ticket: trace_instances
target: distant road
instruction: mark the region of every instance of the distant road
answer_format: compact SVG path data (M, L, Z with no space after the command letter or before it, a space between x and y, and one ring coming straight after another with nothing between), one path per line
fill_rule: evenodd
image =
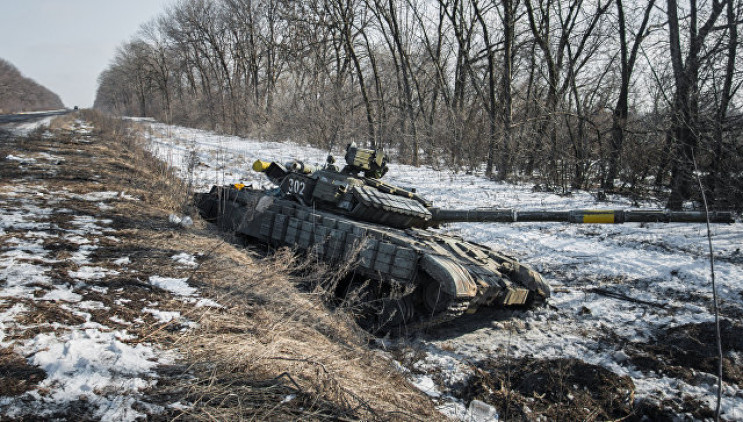
M54 110L38 112L34 112L14 114L0 114L0 124L7 123L13 123L33 121L39 119L51 116L67 114L73 111L69 109L62 109L60 110Z

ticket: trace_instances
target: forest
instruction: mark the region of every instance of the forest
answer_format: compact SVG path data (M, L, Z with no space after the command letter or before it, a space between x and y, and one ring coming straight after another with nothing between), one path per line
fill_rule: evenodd
M714 209L743 209L743 106L740 89L743 82L741 35L743 0L180 0L144 26L117 53L100 77L94 108L118 115L153 117L164 122L253 137L307 142L338 154L348 142L383 149L397 162L482 173L497 180L532 182L535 189L568 194L577 189L628 195L635 199L660 198L672 209L701 205L703 199Z
M7 114L21 112L62 109L64 106L59 96L31 79L24 77L21 73L14 65L7 61L0 58L0 114Z

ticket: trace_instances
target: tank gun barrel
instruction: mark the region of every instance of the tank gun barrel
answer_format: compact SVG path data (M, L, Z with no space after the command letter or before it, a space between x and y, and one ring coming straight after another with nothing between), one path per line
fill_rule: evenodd
M674 211L658 209L654 210L567 210L563 211L545 210L526 210L487 208L482 208L463 210L432 208L432 214L431 225L455 222L502 222L506 223L521 222L552 222L610 224L617 224L637 222L690 223L702 223L707 221L707 216L704 212L690 211ZM734 223L732 212L717 212L709 212L709 222L714 223Z

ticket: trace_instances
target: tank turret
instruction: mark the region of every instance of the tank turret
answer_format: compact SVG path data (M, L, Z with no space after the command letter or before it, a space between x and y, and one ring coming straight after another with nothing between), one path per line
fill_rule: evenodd
M434 226L454 222L525 222L550 221L578 223L673 222L704 222L707 217L704 213L657 210L522 210L487 208L460 210L438 208L412 190L397 187L380 180L388 171L387 159L382 151L359 148L351 143L346 150L344 167L340 170L331 156L323 167L311 166L299 161L284 163L256 161L252 168L265 174L277 187L270 189L255 189L242 185L216 186L208 193L196 194L195 200L203 218L216 223L223 229L268 245L290 247L317 257L330 265L352 262L352 270L336 292L340 297L352 296L364 299L359 322L370 331L417 329L451 320L466 312L473 312L482 307L528 307L545 303L550 294L549 288L540 275L529 267L490 248L427 229ZM709 214L711 222L733 222L732 213L717 212Z
M382 151L358 148L355 144L349 144L346 150L345 158L346 164L340 171L334 166L326 166L318 169L312 168L299 161L284 164L268 163L259 160L254 163L253 169L265 173L268 178L278 186L282 195L303 205L336 213L358 220L382 224L396 228L425 227L432 218L430 209L432 204L414 193L383 182L379 179L388 172L387 159Z

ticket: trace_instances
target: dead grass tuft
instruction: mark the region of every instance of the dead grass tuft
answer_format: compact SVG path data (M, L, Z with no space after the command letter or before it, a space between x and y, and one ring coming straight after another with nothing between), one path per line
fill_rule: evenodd
M11 349L5 348L0 348L0 381L0 396L6 397L11 396L17 396L33 388L46 377L44 370L30 365L21 357L14 353Z
M195 253L203 252L199 268L193 271L192 278L207 296L227 306L221 309L182 308L181 312L188 318L199 322L199 328L183 333L161 332L157 335L171 334L168 341L176 345L189 356L191 373L204 382L189 386L187 400L195 405L187 415L217 414L227 419L247 417L289 419L301 418L378 419L416 419L423 415L436 418L437 414L428 400L410 386L388 361L365 346L366 337L342 311L331 315L319 296L298 291L290 274L296 271L297 258L286 249L257 261L248 250L240 249L217 238L195 236L180 244ZM240 391L250 398L248 405L236 399ZM168 388L174 391L185 389L184 383L176 382ZM151 239L151 246L157 248L167 239ZM264 400L264 406L255 407L258 399ZM243 383L236 390L235 382ZM304 409L298 413L297 405Z

